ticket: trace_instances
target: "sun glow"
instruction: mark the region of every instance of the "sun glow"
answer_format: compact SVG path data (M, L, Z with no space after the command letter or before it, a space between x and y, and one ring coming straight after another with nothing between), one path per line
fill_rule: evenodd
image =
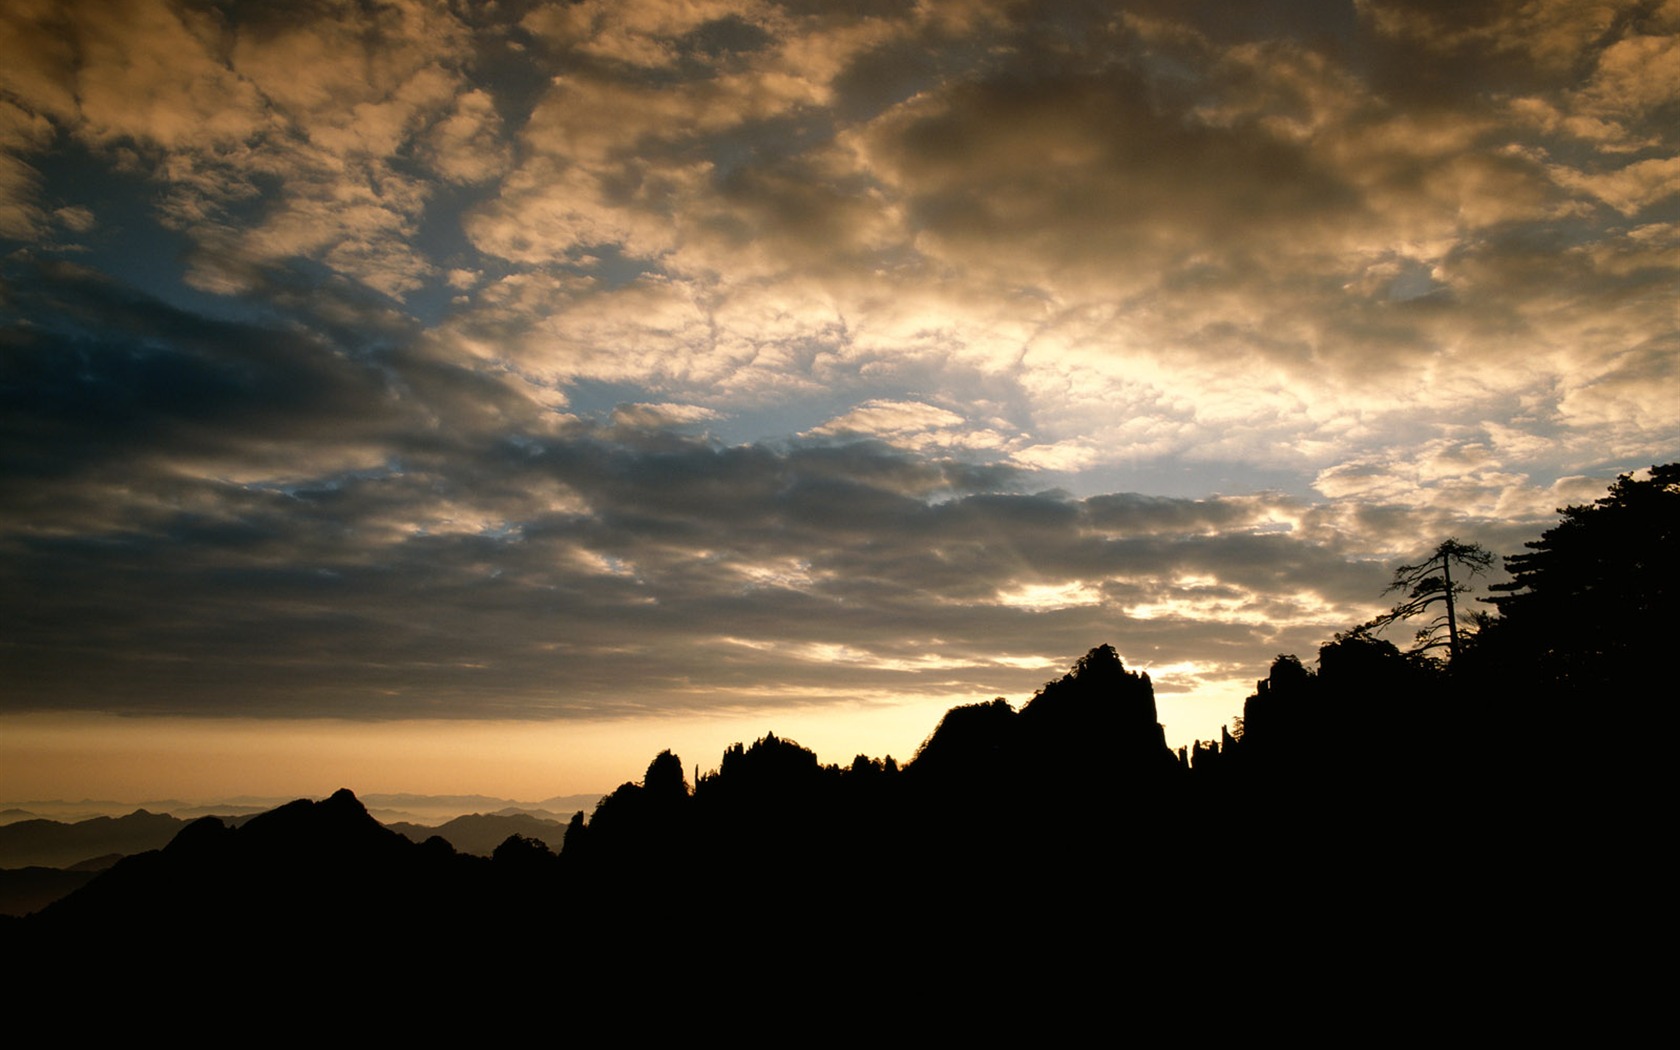
M1083 581L1072 581L1060 584L1023 584L1011 590L997 592L997 604L1036 611L1049 611L1082 606L1101 605L1103 596L1096 587Z

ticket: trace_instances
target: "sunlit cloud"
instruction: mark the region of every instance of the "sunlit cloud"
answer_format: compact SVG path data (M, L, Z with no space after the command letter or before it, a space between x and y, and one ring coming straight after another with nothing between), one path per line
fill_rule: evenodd
M1044 611L1099 604L1101 600L1100 590L1090 584L1079 581L1059 584L1023 584L998 594L997 601L1002 605L1034 611Z

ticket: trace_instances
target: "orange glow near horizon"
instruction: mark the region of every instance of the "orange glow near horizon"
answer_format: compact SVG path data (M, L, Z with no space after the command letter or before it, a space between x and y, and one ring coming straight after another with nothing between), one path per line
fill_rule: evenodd
M571 794L605 794L626 781L639 780L652 757L669 748L681 758L688 775L715 769L726 746L774 733L813 749L823 763L848 764L857 754L908 762L948 708L990 698L952 696L894 704L790 707L645 719L548 721L420 720L375 723L323 719L301 720L130 718L88 713L11 715L0 720L0 802L95 799L139 804L153 799L203 802L248 796L263 798L322 797L343 786L357 793L478 794L529 802ZM1157 706L1172 747L1212 736L1242 708L1237 683L1217 682L1157 695ZM1008 697L1018 709L1030 698Z
M838 710L798 708L748 714L675 716L658 719L533 722L436 720L371 723L330 720L274 721L241 719L127 718L88 714L7 716L0 737L0 800L103 799L137 802L151 799L208 800L232 797L319 797L345 786L358 793L481 794L530 802L568 794L606 793L625 781L639 780L649 761L662 750L676 751L689 771L714 769L727 745L775 733L814 748L824 762L847 763L857 752L908 760L944 709L937 705Z

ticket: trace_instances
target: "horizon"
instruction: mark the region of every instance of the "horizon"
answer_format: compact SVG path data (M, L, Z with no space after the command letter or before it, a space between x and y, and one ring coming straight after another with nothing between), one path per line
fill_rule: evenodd
M1624 474L1680 459L1680 4L1505 1L1442 11L1393 0L1221 3L823 5L782 0L321 4L297 12L248 4L124 0L0 9L0 624L0 797L470 793L539 798L615 788L665 748L706 769L728 745L776 732L841 765L858 753L907 761L949 707L1003 697L1017 708L1093 646L1112 643L1129 669L1148 672L1171 746L1218 737L1278 653L1300 655L1384 610L1391 573L1451 537L1509 556Z
M857 755L908 763L950 707L989 701L993 697L958 699L932 713L919 732L911 717L924 708L888 709L877 722L893 725L902 748L869 747L856 719L818 711L788 720L804 734L760 723L760 715L710 715L635 733L652 741L659 732L674 743L652 745L639 762L627 752L602 748L574 723L485 723L466 720L432 725L298 721L278 727L228 717L225 732L202 720L150 718L143 731L109 732L96 715L75 719L11 716L6 740L0 741L0 804L85 801L140 805L148 801L177 801L196 806L253 797L266 799L324 798L343 787L359 796L413 793L434 797L478 795L526 803L593 792L603 797L623 782L639 780L648 761L663 750L676 752L688 773L714 771L725 748L773 734L811 749L823 764L848 765ZM174 775L185 791L136 795L134 785L153 783L160 752L199 763ZM20 796L7 786L13 783L119 784L106 794ZM487 756L493 772L478 768L462 777L460 757L462 733L483 738L472 749ZM442 782L412 772L415 766L440 757L455 760ZM104 740L116 741L91 758L74 753L84 739ZM466 782L524 786L508 791L484 790ZM1175 739L1169 732L1168 743L1175 750L1203 738ZM250 761L262 757L266 772L253 778ZM1018 710L1032 697L1001 697ZM295 773L299 766L323 766L332 771ZM1222 727L1241 713L1241 699ZM1074 660L1035 689L1067 672ZM91 763L100 771L95 777L85 772Z

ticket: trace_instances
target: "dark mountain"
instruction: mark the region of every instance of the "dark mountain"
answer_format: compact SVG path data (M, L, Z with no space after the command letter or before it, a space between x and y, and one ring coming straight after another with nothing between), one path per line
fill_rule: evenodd
M79 931L123 947L185 937L226 952L255 939L324 936L333 941L390 938L415 927L416 917L435 912L440 902L448 901L460 857L441 839L418 845L376 823L350 792L343 789L322 802L300 800L248 820L237 828L208 816L186 826L165 848L127 857L79 891L45 909L31 920L45 933Z
M20 868L34 866L64 868L90 858L114 853L126 855L162 848L188 823L167 814L157 814L140 809L121 818L98 817L70 824L44 819L24 820L0 827L0 868Z
M435 827L430 827L404 822L391 823L386 826L415 842L423 842L434 835L446 841L459 852L488 857L512 835L540 841L556 853L562 849L567 827L559 821L520 812L492 814L470 814L455 818Z
M24 916L37 911L79 889L121 858L115 855L86 861L70 868L32 866L12 869L0 869L0 916Z
M807 748L774 736L726 750L718 770L690 786L677 755L658 755L640 783L626 784L600 801L592 819L573 818L559 853L535 835L507 835L488 860L462 855L436 834L419 844L379 824L348 790L321 802L299 800L234 826L209 817L186 826L165 848L128 857L79 890L22 923L23 939L35 952L97 951L107 966L137 965L148 944L192 944L195 957L266 969L276 945L353 952L370 965L399 968L420 957L450 968L510 952L529 942L565 942L568 957L603 965L635 956L654 940L707 938L720 915L809 915L819 901L824 923L839 929L898 928L911 922L965 937L973 901L962 887L1010 883L1023 893L1057 870L1022 863L1048 842L1095 863L1121 845L1110 833L1063 841L1073 828L1097 827L1141 785L1185 774L1162 743L1148 679L1123 670L1112 648L1102 646L1019 711L993 705L995 729L975 735L958 731L965 716L954 711L908 769L861 756L848 767L822 766ZM754 953L766 958L791 952L803 926L760 928ZM931 921L921 914L930 894L947 898L952 911ZM477 817L460 826L519 826L517 817ZM861 943L838 952L831 965L860 964ZM1056 807L1028 789L1042 777ZM962 796L990 801L964 810Z

